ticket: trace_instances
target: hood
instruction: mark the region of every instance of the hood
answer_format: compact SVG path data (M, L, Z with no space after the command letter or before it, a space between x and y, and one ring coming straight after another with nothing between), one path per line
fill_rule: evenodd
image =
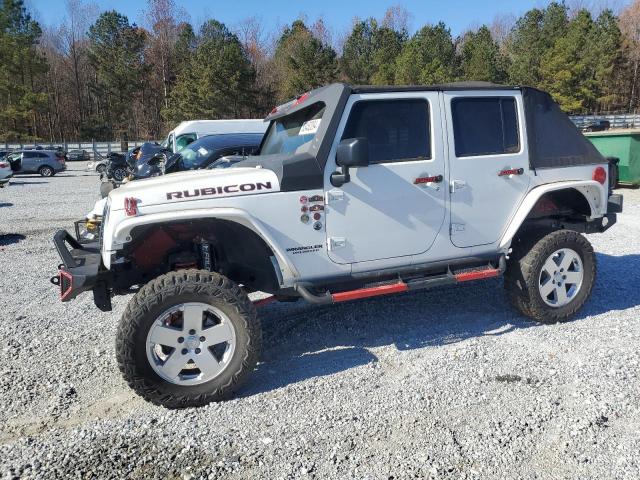
M186 202L210 199L261 194L280 191L280 183L274 171L263 168L232 168L230 169L196 170L169 174L161 176L138 180L124 184L119 188L110 192L111 210L119 210L124 208L124 199L134 197L140 207L155 205Z

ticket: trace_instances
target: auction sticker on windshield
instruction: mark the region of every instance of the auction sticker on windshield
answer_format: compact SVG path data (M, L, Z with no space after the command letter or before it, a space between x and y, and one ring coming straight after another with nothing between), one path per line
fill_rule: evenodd
M303 123L298 134L299 135L304 135L315 134L318 129L319 125L320 125L321 119L313 119Z

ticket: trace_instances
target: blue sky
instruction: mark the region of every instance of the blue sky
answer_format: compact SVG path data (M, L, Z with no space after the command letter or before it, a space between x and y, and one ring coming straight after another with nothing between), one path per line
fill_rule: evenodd
M454 35L459 34L469 27L474 27L490 22L497 15L519 15L530 8L545 6L549 0L494 0L490 1L464 0L333 0L308 1L276 0L175 0L181 6L189 13L191 22L198 25L208 18L215 18L232 27L244 18L254 16L260 18L267 30L291 22L302 14L313 21L321 15L337 35L348 29L354 17L381 17L387 8L392 5L402 5L412 14L411 27L415 29L424 24L443 21L451 28ZM52 24L60 21L64 13L64 0L26 0L27 4L38 20L46 24ZM141 14L146 4L146 0L96 0L100 10L114 9L127 15L131 21L141 23ZM610 0L611 5L626 3L625 0Z

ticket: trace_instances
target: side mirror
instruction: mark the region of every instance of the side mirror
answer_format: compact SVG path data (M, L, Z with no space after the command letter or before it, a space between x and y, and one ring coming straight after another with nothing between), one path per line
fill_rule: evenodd
M333 186L339 187L350 181L349 168L356 167L365 167L369 165L369 152L368 139L362 137L345 139L340 142L337 148L336 155L336 164L341 167L341 171L332 172L330 179Z

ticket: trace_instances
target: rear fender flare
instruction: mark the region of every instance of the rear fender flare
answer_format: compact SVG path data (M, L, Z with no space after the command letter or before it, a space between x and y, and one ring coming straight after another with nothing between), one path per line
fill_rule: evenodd
M566 181L543 185L536 187L529 192L521 203L499 242L499 249L502 250L508 249L513 238L539 199L544 195L550 192L569 189L575 190L582 194L588 203L590 208L590 219L600 217L606 213L607 204L606 193L603 186L596 181L590 180L586 181Z

